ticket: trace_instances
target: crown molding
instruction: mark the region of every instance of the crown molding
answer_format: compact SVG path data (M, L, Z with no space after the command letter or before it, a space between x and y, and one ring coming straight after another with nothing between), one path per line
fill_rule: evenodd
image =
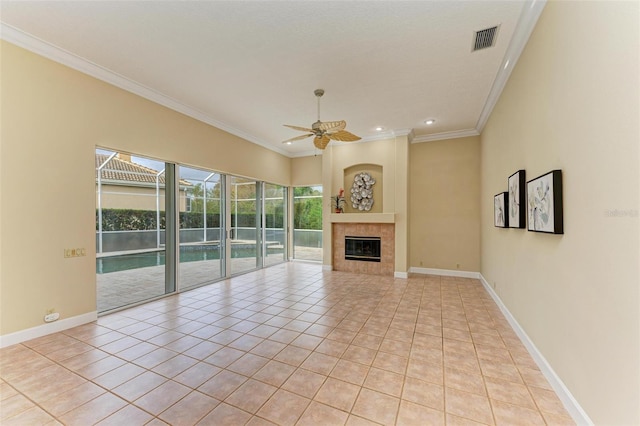
M421 135L414 137L411 143L421 143L442 140L474 136L477 136L481 133L475 129L467 129L463 130L437 133L426 135Z
M415 139L416 135L415 134L414 129L410 129L410 131L407 135L408 142L412 144Z
M221 122L196 109L186 105L174 99L87 60L63 49L19 30L0 21L0 38L4 40L44 57L76 70L146 99L222 130L233 135L290 158L291 154L238 129Z
M411 138L413 138L413 129L409 128L407 129L397 129L392 131L393 136L407 136Z
M413 138L413 129L399 129L389 131L372 136L365 137L357 141L348 142L332 141L330 143L335 146L342 146L358 144L376 141L389 140L401 136L407 136L410 142ZM294 158L321 155L325 151L316 149L294 153L290 153L288 157Z
M388 131L369 136L364 137L357 141L349 142L332 141L331 143L338 146L346 145L350 145L369 142L385 140L393 139L397 137L407 136L410 140L413 136L413 129L397 129Z
M304 157L315 156L322 156L324 152L324 150L320 150L317 149L313 150L305 151L294 153L289 153L289 157L294 158Z
M497 74L482 111L477 122L476 127L478 134L482 132L513 70L520 56L524 49L546 3L546 0L532 0L525 3L514 31L512 38L501 63L501 67Z

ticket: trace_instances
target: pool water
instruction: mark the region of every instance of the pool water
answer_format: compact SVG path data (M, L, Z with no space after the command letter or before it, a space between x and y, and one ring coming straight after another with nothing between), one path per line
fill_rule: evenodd
M165 265L165 250L122 255L118 255L96 258L96 273L101 274L147 267ZM214 260L220 260L220 247L216 245L198 245L194 246L180 246L180 263L199 261ZM256 245L246 244L240 247L234 246L232 250L232 257L237 258L256 257Z

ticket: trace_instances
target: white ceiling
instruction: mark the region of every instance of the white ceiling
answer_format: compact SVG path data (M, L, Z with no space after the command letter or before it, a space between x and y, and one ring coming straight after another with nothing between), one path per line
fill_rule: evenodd
M347 120L347 130L369 140L412 132L416 142L479 133L543 6L535 9L535 0L487 1L139 1L1 1L2 38L52 58L291 157L315 153L311 138L286 146L280 142L300 134L282 124L310 127L317 115L314 90L321 87L326 92L320 103L322 121ZM500 25L495 46L472 53L474 31ZM423 124L428 117L437 120L433 127ZM382 134L374 127L384 126ZM503 67L508 58L510 67Z

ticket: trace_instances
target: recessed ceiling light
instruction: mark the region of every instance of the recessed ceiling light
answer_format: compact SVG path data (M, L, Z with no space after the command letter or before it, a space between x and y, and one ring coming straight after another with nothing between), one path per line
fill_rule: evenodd
M425 124L428 125L433 125L435 123L435 119L427 119L426 121L425 119Z
M380 126L375 127L375 130L378 131L383 131L384 129L384 127Z
M288 145L292 145L292 143L293 142L289 141L285 143Z

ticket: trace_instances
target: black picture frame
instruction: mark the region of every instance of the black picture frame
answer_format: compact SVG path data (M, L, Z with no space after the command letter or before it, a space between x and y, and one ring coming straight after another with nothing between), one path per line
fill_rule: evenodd
M508 192L501 192L501 193L494 195L494 227L504 228L508 227L508 219L509 219L507 211L508 211Z
M508 191L509 195L508 204L508 227L522 229L526 228L526 218L527 214L526 207L526 174L525 170L519 170L508 178Z
M555 234L564 234L563 217L563 195L562 174L562 170L553 170L527 182L527 213L528 231Z

